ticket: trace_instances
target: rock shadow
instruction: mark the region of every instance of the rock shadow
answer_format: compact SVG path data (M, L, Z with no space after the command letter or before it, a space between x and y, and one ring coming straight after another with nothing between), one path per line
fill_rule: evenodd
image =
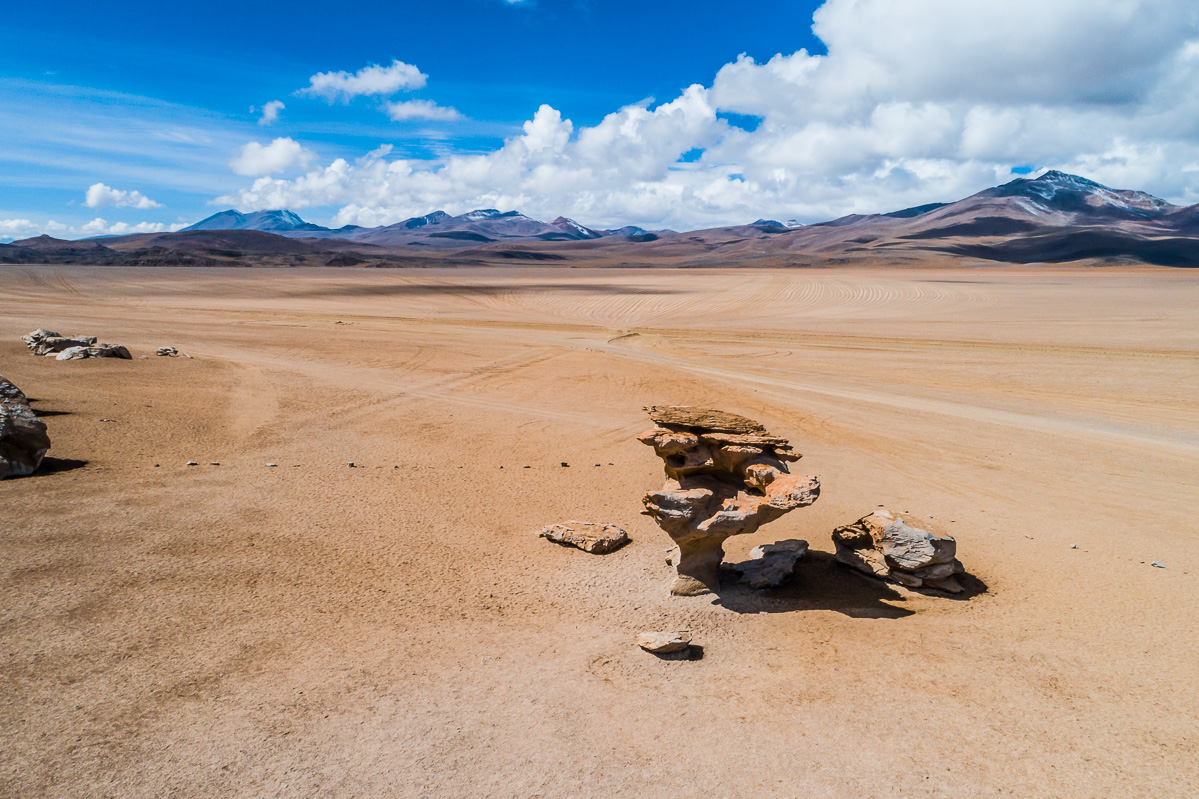
M855 618L874 618L897 619L912 615L915 611L890 603L902 603L906 600L892 585L873 579L838 564L830 553L809 551L807 556L797 563L793 576L786 584L776 589L754 589L736 582L735 575L724 572L715 603L738 613L778 613L809 610L831 610Z
M809 550L807 556L797 563L792 578L778 589L753 589L738 582L735 574L722 570L721 586L714 603L739 613L775 613L810 610L831 610L855 618L876 618L897 619L912 615L916 612L900 605L906 601L895 585L863 573L837 562L831 553ZM988 587L979 577L966 573L957 576L964 592L954 594L930 588L910 588L906 590L928 596L959 601L969 600L988 591Z
M66 458L45 457L38 469L25 479L46 475L70 471L87 466L89 462L85 460L72 459Z
M704 655L703 645L691 644L682 650L668 653L650 653L660 660L667 661L695 661L702 660Z
M30 408L36 417L41 418L71 415L71 412L63 411L43 410L35 408Z

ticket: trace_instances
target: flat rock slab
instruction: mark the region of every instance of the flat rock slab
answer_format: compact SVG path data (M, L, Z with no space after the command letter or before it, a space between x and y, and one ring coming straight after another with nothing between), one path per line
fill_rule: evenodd
M793 575L795 565L808 553L808 543L804 540L790 539L770 544L757 546L751 551L749 560L734 564L722 564L722 568L739 575L741 583L747 584L752 588L759 589L779 587Z
M603 523L572 521L545 527L538 535L563 545L575 547L592 554L603 554L614 551L628 543L630 539L626 531L614 525Z
M692 638L690 631L649 631L640 633L637 637L637 645L647 651L657 654L669 654L684 650L691 644Z
M695 428L713 432L722 432L766 436L767 432L763 425L746 417L718 410L684 406L651 406L644 409L655 423L663 426Z

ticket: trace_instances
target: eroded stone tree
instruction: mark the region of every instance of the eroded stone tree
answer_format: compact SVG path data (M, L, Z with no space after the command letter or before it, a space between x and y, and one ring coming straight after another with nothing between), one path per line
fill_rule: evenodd
M769 434L762 425L746 417L714 410L681 406L655 406L645 409L657 426L637 437L664 460L667 481L661 490L648 493L643 500L647 513L678 544L678 553L673 559L677 575L670 592L677 595L697 595L717 589L725 539L734 535L748 534L788 512L815 502L819 494L819 480L814 476L791 475L786 464L800 459L786 440Z

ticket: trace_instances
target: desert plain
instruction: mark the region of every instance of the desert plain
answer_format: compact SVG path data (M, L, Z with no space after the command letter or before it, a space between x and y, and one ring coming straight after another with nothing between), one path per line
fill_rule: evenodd
M1022 267L638 270L504 267L418 270L101 268L0 266L0 372L23 389L48 425L53 446L39 474L0 483L0 788L2 796L783 797L1185 797L1199 793L1199 274L1161 268ZM821 476L820 500L728 545L733 560L757 544L801 537L812 549L787 587L762 593L731 586L706 597L671 597L666 535L641 513L641 495L662 484L662 462L636 440L652 403L716 407L758 419L805 455L793 470ZM830 531L881 506L911 513L956 540L972 589L957 598L874 581L833 562ZM29 354L19 336L41 326L127 345L135 360L58 361ZM633 543L600 557L537 538L540 527L573 518L624 526ZM690 629L698 650L692 660L660 660L634 645L640 630ZM192 357L154 357L167 344Z

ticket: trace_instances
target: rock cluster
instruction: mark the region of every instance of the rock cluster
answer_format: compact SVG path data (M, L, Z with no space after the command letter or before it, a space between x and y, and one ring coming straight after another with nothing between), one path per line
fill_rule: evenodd
M746 534L792 510L813 503L820 493L817 477L790 474L786 463L800 460L786 440L769 434L761 424L744 417L716 410L678 406L655 406L645 409L657 426L637 437L664 461L667 480L661 490L648 493L643 499L646 512L678 544L679 554L673 559L677 574L670 592L677 595L698 595L718 588L724 541L733 535Z
M123 346L97 342L96 336L63 336L58 333L41 328L22 337L28 348L38 356L52 356L59 360L71 360L95 357L109 357L125 359L132 359L131 353Z
M13 384L0 375L0 478L26 476L33 473L41 463L50 446L50 442L45 423L34 414L25 395Z
M576 521L572 520L562 524L552 525L544 528L538 535L560 544L576 547L592 554L604 554L615 550L628 543L630 539L625 530L611 524Z
M955 576L964 572L963 565L956 558L956 541L953 537L939 535L914 526L914 520L904 515L881 508L851 524L837 528L833 533L836 560L868 574L914 588L928 587L957 594L963 590Z
M808 544L805 540L789 539L772 544L760 545L751 550L749 560L734 564L728 563L722 564L722 568L738 576L740 582L756 589L779 587L791 577L797 562L807 554Z

